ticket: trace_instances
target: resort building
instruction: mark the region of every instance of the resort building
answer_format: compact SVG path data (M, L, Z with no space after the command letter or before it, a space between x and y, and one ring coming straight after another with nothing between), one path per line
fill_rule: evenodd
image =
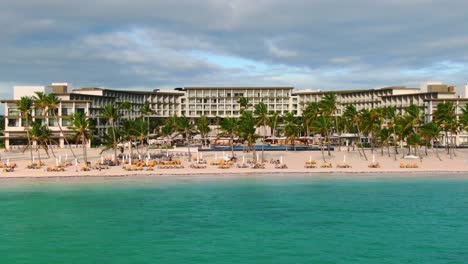
M177 89L185 92L181 99L181 114L190 117L198 117L202 116L213 117L236 117L240 115L240 107L239 98L244 97L248 102L252 106L261 102L265 103L270 111L283 114L291 110L291 94L294 87L187 87Z
M46 94L53 92L52 87L36 86L15 86L13 92L13 100L4 100L0 101L4 104L5 122L5 129L3 132L3 136L5 147L8 150L15 148L22 148L27 144L26 129L28 125L18 109L17 102L23 96L34 96L35 92L42 92ZM74 100L64 99L60 101L55 112L48 111L45 113L41 113L41 110L37 109L31 112L31 117L33 122L38 122L41 124L47 124L52 133L52 140L57 144L56 147L64 148L64 137L69 137L71 132L69 128L71 118L75 112L80 112L84 113L88 116L90 111L89 111L92 101L90 100ZM37 142L33 142L34 147Z
M267 105L269 111L284 114L289 111L300 117L308 102L318 102L330 91L294 90L294 87L190 87L176 88L172 90L133 91L129 90L115 90L95 87L71 89L67 83L53 83L48 86L14 86L14 100L4 100L5 126L4 138L7 149L12 145L23 145L25 141L25 128L16 106L16 101L22 96L33 96L35 92L54 93L62 100L58 111L54 117L49 115L41 116L37 110L33 114L33 119L48 123L59 145L63 147L63 138L67 131L68 121L75 111L83 111L88 116L95 121L99 136L108 126L107 122L99 117L104 105L113 104L118 107L125 102L129 103L130 109L120 111L124 119L133 119L141 116L140 109L147 101L154 112L149 118L161 118L175 115L179 116L183 115L195 119L205 115L211 119L229 117L236 117L240 115L240 107L239 99L244 97L250 105L249 109L253 109L253 105L263 102ZM342 90L336 91L338 105L337 114L341 115L348 104L354 104L357 110L388 106L396 106L401 113L411 104L416 104L424 111L426 122L430 121L438 103L452 100L458 107L467 104L468 84L461 90L460 95L456 94L455 88L438 82L424 83L420 88L409 88L401 86L396 86L362 90ZM457 138L457 144L468 142L468 138L460 134ZM58 123L64 128L64 133L60 133Z

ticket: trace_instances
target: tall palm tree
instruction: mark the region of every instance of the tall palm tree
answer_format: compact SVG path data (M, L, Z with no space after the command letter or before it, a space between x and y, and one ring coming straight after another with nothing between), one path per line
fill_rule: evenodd
M203 116L198 120L197 125L197 129L201 136L203 143L204 146L206 146L206 138L207 138L209 133L211 130L211 128L209 126L209 122L207 117L205 116Z
M396 160L397 151L398 143L397 145L396 134L396 128L397 116L397 112L396 114L397 108L394 106L388 106L384 108L384 115L385 119L387 122L387 127L390 131L392 135L391 136L391 141L393 142L394 146L394 160Z
M242 96L242 97L239 98L238 102L240 106L240 112L242 115L242 112L250 108L253 105L249 102L248 98Z
M149 116L153 114L154 114L154 110L151 107L150 103L147 100L140 109L140 111L141 117L145 119L146 116L147 125L148 129L147 141L149 142L149 133L151 132L150 125L150 120Z
M255 127L256 121L255 119L252 111L246 110L241 115L239 119L238 126L239 124L239 133L240 137L246 141L247 141L247 144L248 148L252 150L253 156L253 162L257 162L255 143L256 140L258 136L255 132L256 131Z
M114 150L114 157L117 158L117 150L118 142L116 124L117 120L120 118L120 114L118 108L116 108L114 104L108 104L103 107L101 112L100 117L106 120L110 126L111 127L107 129L107 134L112 133L112 136L113 142L112 146L115 146L113 150Z
M145 139L147 139L148 131L148 125L143 119L139 118L136 119L131 121L131 131L132 136L135 140L139 142L139 145L144 147L145 143ZM136 148L138 154L140 154L138 146Z
M433 116L434 122L439 125L444 132L445 136L445 142L446 150L452 159L452 152L450 148L451 143L450 143L448 134L451 133L451 137L453 137L453 133L456 132L457 122L456 118L455 105L451 102L447 102L443 103L439 103L437 106L437 110L434 111Z
M45 125L38 122L33 122L31 127L29 131L29 133L33 142L36 142L36 151L38 154L39 162L41 163L40 149L43 149L49 157L49 152L48 142L51 141L51 134L52 134L49 128ZM32 150L32 146L28 146L31 148Z
M183 135L188 149L189 158L191 158L190 144L190 140L191 136L194 131L194 126L190 119L188 117L184 116L183 116L179 118L177 122L177 129L179 132L179 133Z
M23 96L16 102L17 106L23 121L24 121L24 125L23 123L22 125L26 131L26 132L30 153L31 165L33 162L33 156L32 149L31 147L32 143L29 132L29 128L31 120L31 115L33 104L31 97ZM27 150L25 148L23 151Z
M326 162L325 156L324 153L324 149L323 144L324 146L324 141L327 142L328 146L328 155L330 156L329 142L329 136L331 124L329 119L325 116L319 116L314 122L313 124L314 132L320 134L322 137L321 151L322 153L323 161Z
M321 112L320 106L318 102L308 102L303 112L304 125L305 125L306 131L306 135L310 137L312 126L312 125L320 114Z
M270 117L268 121L268 125L271 127L272 131L272 136L275 137L276 137L277 133L277 128L280 116L279 112L273 111L270 113Z
M117 138L119 138L122 132L119 128L112 128L112 127L108 129L108 131L103 134L102 139L102 143L104 147L100 152L101 154L109 150L115 150L119 149L122 153L124 149L120 146L120 142L115 140L114 137L116 134Z
M40 120L41 120L45 121L40 123L43 124L47 127L48 127L48 120L50 117L47 112L48 112L49 100L48 96L43 92L37 92L36 91L34 97L33 95L34 109L41 111L40 112ZM54 152L51 148L53 156L55 157L55 153ZM37 122L38 120L39 119L34 120Z
M299 119L291 112L287 112L284 116L283 121L284 125L283 132L286 137L287 141L289 141L292 145L295 151L295 140L297 136L300 131L299 123Z
M44 118L45 118L46 115L46 111L48 107L48 102L47 95L43 92L35 92L35 94L33 98L34 106L34 108L40 110L40 116Z
M85 163L86 164L88 163L87 154L87 145L90 140L92 140L93 136L94 127L90 119L86 117L84 113L80 112L75 112L71 121L71 125L70 129L72 130L73 135L76 139L76 140L81 142L83 146L83 155Z
M439 138L441 131L440 127L435 123L434 122L430 122L423 125L422 125L421 129L421 133L422 137L429 141L439 160L442 161L437 150L437 148L435 145L435 141ZM427 152L427 148L426 146L426 150Z
M234 149L233 144L234 136L238 134L239 126L237 119L232 117L228 117L221 120L220 126L221 132L218 136L227 137L229 138L229 143L231 150L231 156L234 156Z
M59 104L60 106L60 100L55 94L51 93L46 96L45 100L46 102L47 108L52 115L55 120L57 120L57 124L66 144L69 148L74 158L75 157L76 159L76 156L73 150L70 145L66 135L65 134L62 127L61 122L59 122L57 115ZM62 115L62 121L64 117Z
M319 106L322 113L321 114L326 117L330 119L332 119L333 117L334 122L329 122L331 125L330 130L330 134L335 131L338 135L339 139L339 149L341 149L341 143L340 132L338 129L338 122L337 113L336 115L338 105L337 96L335 92L329 92L324 95L319 103Z
M257 120L256 124L256 128L261 126L263 130L262 133L262 162L264 159L264 149L266 134L266 127L268 123L269 119L269 115L268 108L266 104L262 102L259 103L255 105L254 114Z

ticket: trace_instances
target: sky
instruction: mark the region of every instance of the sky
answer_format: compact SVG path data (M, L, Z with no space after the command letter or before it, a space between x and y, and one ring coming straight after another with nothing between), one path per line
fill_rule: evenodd
M462 86L468 82L468 0L352 0L185 0L169 1L147 0L86 0L74 1L52 0L0 0L0 98L12 98L12 85L47 85L53 82L68 82L74 87L100 87L131 90L169 89L186 86L293 86L297 89L339 90L348 89L365 89L396 85L419 87L422 82L441 81L450 85Z

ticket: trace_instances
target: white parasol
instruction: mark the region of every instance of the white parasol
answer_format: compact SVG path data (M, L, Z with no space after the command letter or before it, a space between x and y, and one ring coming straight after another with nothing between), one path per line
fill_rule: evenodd
M375 163L376 162L375 155L374 153L372 156L372 162Z
M343 163L346 163L346 155L343 155Z
M281 154L280 159L280 164L283 164L283 156Z

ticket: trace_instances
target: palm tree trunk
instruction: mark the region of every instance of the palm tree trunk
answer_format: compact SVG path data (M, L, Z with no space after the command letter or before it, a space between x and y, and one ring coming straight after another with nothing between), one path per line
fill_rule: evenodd
M27 138L30 152L30 155L31 165L34 165L32 164L33 162L33 153L31 140L30 136L29 131L30 130L26 129Z
M83 153L84 159L86 166L88 165L87 152L87 142L86 138L83 138L82 145L83 143Z
M188 152L189 158L190 160L192 156L191 153L190 148L189 137L187 133L186 135L186 141Z
M321 146L321 150L323 161L326 162L324 150L324 138L322 138Z
M330 147L331 143L330 145L330 135L328 135L326 136L327 148L328 156L331 156Z
M432 145L433 147L433 152L435 150L436 155L439 160L442 161L442 160L438 152L438 150L439 149L435 148L435 145L434 140Z
M233 136L231 133L229 142L231 149L231 156L234 157L234 151L233 140Z
M63 129L59 121L57 120L57 123L60 131L64 139L64 140L69 148L74 158L76 158L76 156L73 150L70 145L68 140L65 135L63 131ZM52 111L53 113L54 118L57 119L57 115L56 117L55 111ZM62 119L63 121L63 116Z
M248 143L250 147L252 147L253 158L254 162L258 162L256 155L256 149L254 145L253 147L253 143L252 141L254 140L250 139L247 141L250 143Z

